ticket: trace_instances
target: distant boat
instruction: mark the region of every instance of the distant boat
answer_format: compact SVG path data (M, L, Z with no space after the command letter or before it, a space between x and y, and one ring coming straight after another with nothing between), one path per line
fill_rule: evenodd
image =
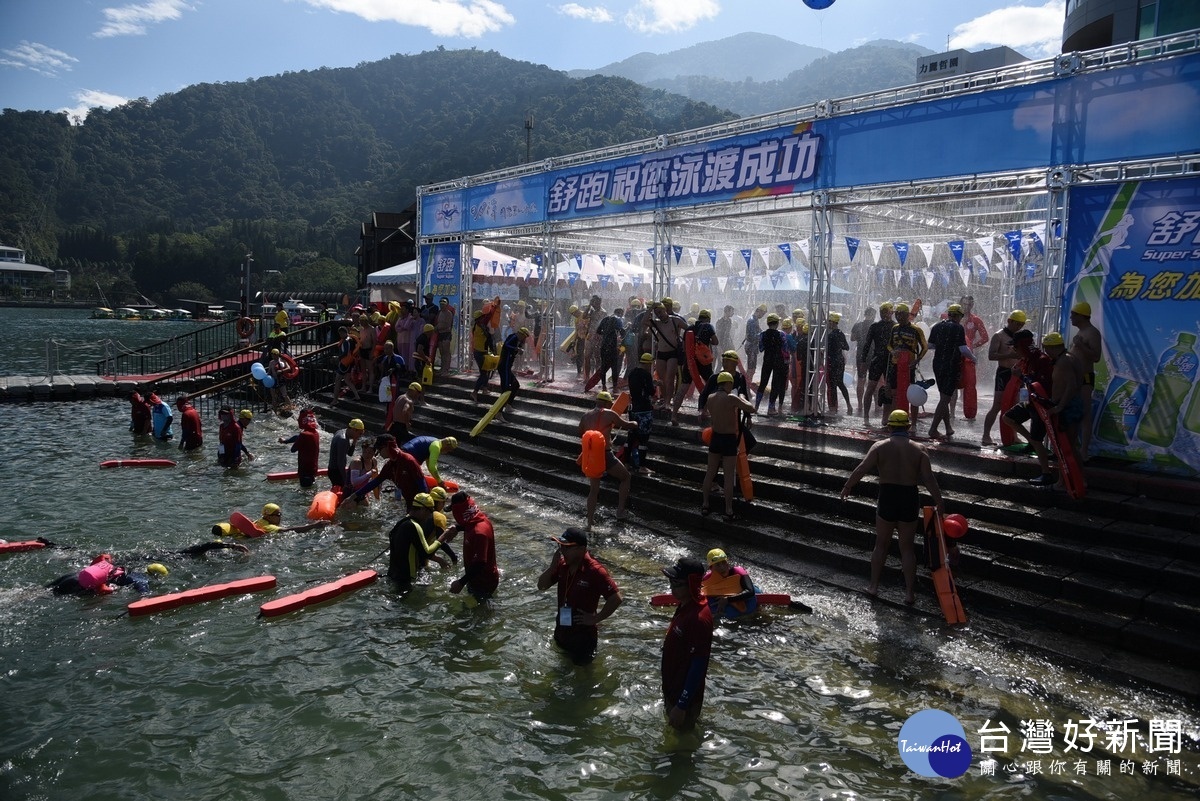
M114 317L114 313L112 309L105 307L98 307L93 310L91 317L93 319L111 319Z
M174 309L172 310L168 310L166 315L168 320L192 320L192 313L185 309Z
M115 315L118 319L131 320L138 320L142 319L140 312L136 309L125 307L116 309Z

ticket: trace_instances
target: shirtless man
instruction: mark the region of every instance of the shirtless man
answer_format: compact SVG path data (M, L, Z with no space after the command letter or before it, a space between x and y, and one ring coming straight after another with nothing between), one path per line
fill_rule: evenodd
M414 381L409 384L406 392L394 399L391 408L390 421L387 421L387 433L391 434L400 445L406 442L414 436L410 430L413 413L417 403L422 396L423 388L420 382Z
M1002 410L1002 399L1005 388L1012 376L1012 371L1020 357L1013 345L1013 336L1026 325L1027 315L1022 310L1014 310L1009 316L1005 326L991 337L989 347L988 360L998 362L995 379L993 403L985 416L982 445L989 446L994 444L989 433L997 417Z
M889 414L888 423L890 435L887 439L873 444L862 461L849 476L840 496L844 501L853 488L868 471L877 470L879 477L879 491L876 520L876 542L872 557L870 583L866 591L869 596L876 597L894 530L898 533L902 568L906 586L905 604L912 605L915 601L916 557L914 543L920 512L920 502L917 485L922 483L933 499L939 514L944 512L943 500L927 454L921 447L911 442L909 434L911 424L908 412L896 410Z
M606 474L620 482L616 517L624 520L627 516L625 509L630 487L630 473L611 450L612 428L637 429L637 424L619 415L611 409L613 398L609 392L601 391L596 396L596 406L584 414L578 426L579 436L590 430L596 430L604 435L610 446L606 451ZM587 502L587 529L591 530L594 524L595 511L598 500L601 477L590 478L590 490Z
M734 376L728 372L721 372L717 377L717 391L707 397L705 408L711 419L712 432L709 448L707 471L702 487L702 499L701 514L708 515L711 489L718 469L722 469L724 474L725 519L733 520L733 487L740 434L738 424L740 413L754 414L754 404L742 397L731 393L734 385Z
M600 365L600 337L598 333L599 326L609 314L603 309L602 300L599 295L592 295L589 306L584 309L584 314L587 319L586 338L583 344L584 351L582 376L587 380Z
M682 318L672 312L673 302L670 298L666 298L654 304L650 315L646 319L646 325L652 333L655 344L655 371L662 382L661 397L667 401L673 399L678 388L679 378L679 366L683 358L683 339L686 323Z
M1079 330L1071 342L1069 353L1077 359L1085 373L1079 396L1082 404L1082 418L1080 423L1079 456L1081 462L1088 461L1093 422L1092 394L1095 383L1095 367L1102 355L1102 337L1099 330L1090 323L1091 309L1089 302L1081 301L1073 306L1070 313L1070 323Z
M376 326L382 317L376 311L369 316L364 314L359 321L358 349L360 370L362 374L364 383L358 389L369 394L375 385L375 364L373 355L377 340L377 330Z

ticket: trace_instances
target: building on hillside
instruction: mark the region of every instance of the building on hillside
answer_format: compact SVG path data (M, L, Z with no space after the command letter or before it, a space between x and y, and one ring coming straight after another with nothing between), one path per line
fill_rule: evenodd
M943 79L986 70L992 70L1029 61L1024 55L1008 47L1002 46L976 52L959 49L917 58L916 79L918 83Z
M369 274L416 258L415 235L416 203L399 213L376 212L371 215L371 219L361 224L360 239L361 243L356 252L358 259L358 287L366 287Z
M68 291L70 287L70 276L68 271L57 271L41 266L26 263L24 250L11 246L0 245L0 291L7 295L29 296L36 294L38 289L61 288Z

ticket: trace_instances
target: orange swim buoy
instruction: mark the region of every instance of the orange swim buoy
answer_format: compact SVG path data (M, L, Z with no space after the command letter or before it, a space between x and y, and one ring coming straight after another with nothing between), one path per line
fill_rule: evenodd
M284 380L293 380L297 378L300 372L300 368L296 361L288 353L280 353L279 358L287 365L287 369L281 372L280 375Z
M585 476L591 479L601 478L607 470L606 462L608 447L607 439L602 432L595 430L589 430L584 433L581 439L582 451L579 459L579 463Z

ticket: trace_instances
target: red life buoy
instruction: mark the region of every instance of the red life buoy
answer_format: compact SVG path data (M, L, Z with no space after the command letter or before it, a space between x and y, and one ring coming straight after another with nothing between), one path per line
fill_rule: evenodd
M253 335L255 328L254 321L248 317L241 317L237 323L237 332L240 339L249 340Z
M585 476L591 479L601 478L605 474L607 466L606 461L608 446L607 440L604 434L596 430L589 430L584 433L581 440L582 448L579 462Z
M293 380L297 378L300 372L300 368L294 358L286 353L280 353L279 358L287 365L287 369L281 372L280 375L284 380Z

